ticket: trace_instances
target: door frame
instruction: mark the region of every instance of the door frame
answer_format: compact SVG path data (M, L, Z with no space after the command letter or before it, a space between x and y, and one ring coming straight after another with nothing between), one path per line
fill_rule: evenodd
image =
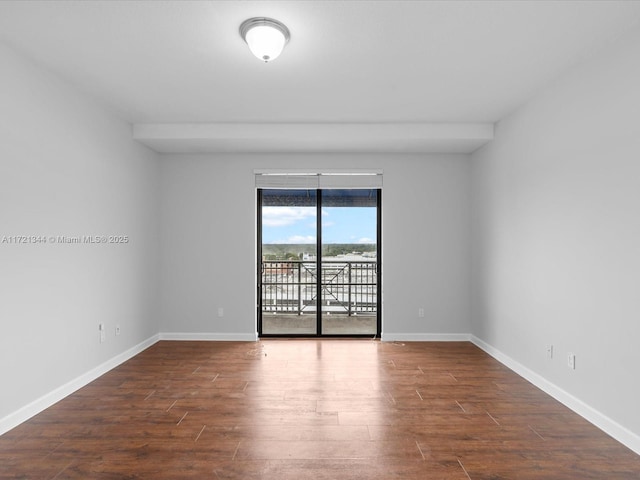
M301 338L335 337L350 338L372 338L372 334L322 334L322 275L320 274L322 266L322 227L321 223L322 213L322 191L328 189L306 189L316 191L316 260L318 273L316 287L318 298L316 310L316 334L300 334L296 333L282 334L275 334L263 333L262 324L262 223L262 190L278 190L278 188L257 188L257 200L256 211L257 223L256 277L257 281L256 300L257 329L258 337L263 338L275 337L286 338L296 337ZM370 188L376 191L376 322L376 332L373 338L381 338L382 332L382 246L382 188ZM343 190L352 190L347 187Z

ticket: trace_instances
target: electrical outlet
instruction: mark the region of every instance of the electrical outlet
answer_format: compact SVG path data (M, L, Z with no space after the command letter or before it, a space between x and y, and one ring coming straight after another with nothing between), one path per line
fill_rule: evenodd
M106 339L106 332L104 323L100 323L99 325L100 339L100 343L103 343Z
M547 357L548 359L552 359L553 357L553 345L547 345L546 350Z
M419 308L418 311L418 317L423 318L424 318L425 314L424 308Z
M569 353L567 357L567 364L570 369L575 370L576 366L575 362L576 362L575 354L571 353Z
M218 313L218 317L223 317L224 315L224 309L223 307L219 307L218 310L217 315Z
M121 332L120 325L116 325L115 328L115 334L116 336L120 335Z

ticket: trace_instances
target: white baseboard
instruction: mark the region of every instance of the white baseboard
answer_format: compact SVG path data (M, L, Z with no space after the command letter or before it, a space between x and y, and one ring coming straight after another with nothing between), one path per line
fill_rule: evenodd
M470 335L470 341L504 365L542 390L572 410L621 443L640 455L640 437L626 428L546 379L477 337Z
M159 340L159 334L153 336L105 362L85 373L61 386L37 399L16 411L0 419L0 435L12 429L86 385L121 364L138 354L155 343Z
M258 337L257 333L249 334L251 333L192 333L170 332L163 332L159 334L160 340L177 341L250 341L254 342L257 341Z
M447 334L426 334L404 333L386 333L382 332L381 341L395 341L418 342L434 342L438 341L445 342L468 341L470 340L470 334L457 334L453 333Z

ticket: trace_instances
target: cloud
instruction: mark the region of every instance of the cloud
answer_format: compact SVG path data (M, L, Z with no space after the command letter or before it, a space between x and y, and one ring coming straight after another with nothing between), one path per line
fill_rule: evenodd
M307 236L296 235L289 237L286 241L282 242L277 242L279 243L298 244L315 244L316 242L316 237L314 236Z
M288 238L277 240L273 240L268 242L269 244L276 245L280 245L289 243L302 244L310 244L314 245L316 242L316 237L309 235L293 235Z
M362 237L364 238L360 238L356 243L363 244L374 244L376 243L375 240L371 239L372 238Z
M312 207L263 207L262 212L262 224L266 227L283 227L292 225L311 217L315 218L316 214L316 209Z

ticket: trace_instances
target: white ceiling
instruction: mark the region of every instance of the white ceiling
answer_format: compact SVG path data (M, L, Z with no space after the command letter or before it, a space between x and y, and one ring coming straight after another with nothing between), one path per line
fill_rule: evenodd
M503 118L558 76L637 27L640 19L640 1L302 1L53 1L0 1L0 39L109 106L132 124L139 124L137 139L145 142L144 132L155 131L156 138L145 141L158 151L242 151L242 141L261 151L260 139L270 131L264 124L281 124L277 141L263 142L263 151L323 150L332 151L366 151L366 138L349 145L349 128L336 128L334 145L330 137L321 141L313 133L317 124L353 125L365 131L367 124L375 124L376 151L456 151L456 145L434 146L433 131L454 128L446 133L449 139L460 133L455 124L474 124L481 129ZM291 30L291 39L281 57L266 65L252 56L237 31L241 22L252 16L269 16L284 22ZM247 124L245 139L220 138L222 132L237 129L237 124ZM289 138L281 132L291 123L310 125ZM491 138L476 142L463 139L457 151L471 151ZM397 139L398 125L417 124L404 139ZM163 140L151 124L171 124ZM413 137L420 129L431 132L422 144ZM194 129L193 124L210 124L207 129ZM199 131L203 137L184 142Z

